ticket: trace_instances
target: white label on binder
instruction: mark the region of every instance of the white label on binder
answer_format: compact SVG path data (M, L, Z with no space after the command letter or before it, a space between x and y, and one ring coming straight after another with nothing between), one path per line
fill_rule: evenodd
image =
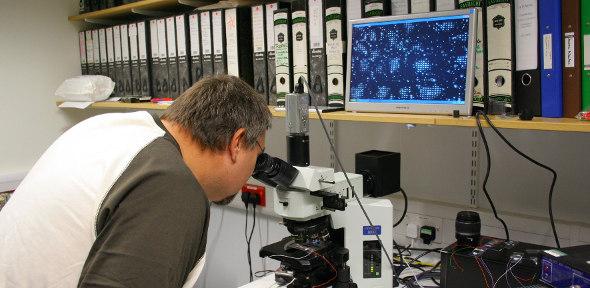
M223 42L222 17L221 11L214 11L212 14L213 36L213 50L215 55L219 55L223 54Z
M537 0L520 0L515 8L516 20L515 18L516 50L516 71L530 70L538 69L538 50L537 46L538 40L538 33Z
M128 30L129 32L130 52L130 57L132 61L134 61L138 60L138 53L137 32L137 27L135 23L131 23L133 24L129 24Z
M113 35L113 28L111 27L107 28L106 29L106 34L107 54L107 59L108 63L110 63L114 62L114 58Z
M99 34L98 30L93 30L92 33L92 39L93 55L94 63L100 64L100 51L99 38Z
M274 44L275 46L274 37L274 20L273 22L274 15L274 11L277 10L277 3L269 3L271 4L266 4L265 15L266 13L266 28L267 42L266 44L267 48L267 52L275 51L275 49Z
M393 0L391 1L392 9L392 15L404 15L409 14L409 8L408 1L410 0Z
M265 51L265 47L264 28L265 30L264 21L264 10L262 5L258 5L251 8L252 14L252 20L253 42L253 47L254 53L262 53Z
M158 29L157 20L150 20L150 34L151 50L151 54L152 60L156 58L159 58L158 49L158 42L159 44L158 35Z
M86 44L85 33L83 32L79 32L79 46L80 58L81 64L86 64L87 62L86 48Z
M190 15L189 16L189 29L190 37L191 55L196 56L200 56L200 49L199 36L200 32L199 27L199 23L198 14L192 14Z
M114 44L114 48L115 52L114 53L116 62L120 62L122 60L121 49L121 40L120 27L118 26L114 26L113 28Z
M584 70L590 70L590 35L584 35L583 45L584 47Z
M439 11L444 11L453 10L456 8L455 5L455 1L453 0L437 0L436 3L436 10Z
M564 66L567 68L575 68L575 33L573 32L567 32L569 33L565 33L564 42Z
M225 10L226 43L227 63L228 75L231 75L239 77L239 66L238 51L237 40L238 42L237 33L237 12L235 8Z
M206 11L201 13L201 17L200 18L201 22L201 26L202 46L203 54L211 54L212 50L211 44L211 33L210 16L210 12Z
M297 83L301 76L307 81L308 77L307 73L308 59L307 40L306 21L301 21L301 19L306 19L306 11L296 11L292 13L292 20L293 56L293 63L294 83ZM306 86L304 90L307 91Z
M101 63L107 63L107 55L106 38L106 34L105 29L101 29L99 30L100 48L100 59Z
M543 56L544 62L543 69L548 70L552 69L553 67L553 63L552 38L552 34L544 34L543 37Z
M172 58L176 57L177 53L176 48L175 24L175 18L173 17L168 17L166 20L167 41L168 51L168 57Z
M89 63L94 63L94 52L92 35L92 31L87 31L85 32L86 40L85 38L86 43L87 61Z
M137 24L137 28L139 52L139 59L144 60L148 59L147 58L147 47L145 23L143 22L138 22Z
M369 3L365 5L365 12L367 12L377 10L383 10L383 3Z
M410 4L411 9L411 13L425 13L430 12L430 0L411 0L411 6Z
M342 29L342 21L340 17L327 17L331 15L341 15L341 7L331 7L326 9L326 18L332 20L326 21L326 31L332 36L332 30L335 37L327 37L326 40L326 47L328 86L327 90L329 102L334 103L335 101L330 98L334 95L342 96L344 91L343 70L343 52ZM341 100L337 102L341 105Z
M129 39L128 28L126 24L120 26L121 32L121 42L122 56L122 60L125 61L129 61Z
M274 26L275 48L276 80L277 90L277 94L282 94L283 98L285 93L289 93L290 82L289 67L290 69L289 60L289 44L287 18L287 13L282 12L274 15L274 20L277 20L278 24ZM284 104L284 97L282 101Z
M163 59L167 58L167 49L166 44L167 40L166 35L166 23L165 19L159 19L157 20L158 42L158 47L159 59ZM164 61L166 60L161 60Z
M310 31L310 48L313 49L324 48L324 31L323 27L324 23L322 4L323 0L309 0L308 3L309 18L308 22L311 28Z
M183 15L178 15L180 16L176 16L176 37L178 54L179 58L187 55L186 42L185 19Z

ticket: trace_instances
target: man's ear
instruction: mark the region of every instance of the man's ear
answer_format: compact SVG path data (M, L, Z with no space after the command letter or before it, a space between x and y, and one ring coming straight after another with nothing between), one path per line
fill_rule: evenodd
M229 150L230 156L232 161L235 162L237 161L238 154L241 150L245 149L243 139L244 141L246 132L245 128L239 128L233 135L230 141L229 146Z

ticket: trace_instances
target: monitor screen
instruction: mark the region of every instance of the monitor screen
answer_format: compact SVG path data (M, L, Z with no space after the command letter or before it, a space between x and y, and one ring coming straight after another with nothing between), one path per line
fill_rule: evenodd
M350 49L350 76L349 103L422 104L438 105L442 104L457 105L465 104L468 69L470 18L469 14L394 20L386 20L375 22L352 24L352 33Z

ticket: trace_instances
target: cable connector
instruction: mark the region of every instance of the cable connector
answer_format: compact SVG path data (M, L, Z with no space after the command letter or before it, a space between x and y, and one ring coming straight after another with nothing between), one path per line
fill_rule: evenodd
M242 201L244 202L246 206L250 206L248 205L251 204L255 206L258 205L258 204L260 200L260 196L256 194L248 192L242 192L241 197Z

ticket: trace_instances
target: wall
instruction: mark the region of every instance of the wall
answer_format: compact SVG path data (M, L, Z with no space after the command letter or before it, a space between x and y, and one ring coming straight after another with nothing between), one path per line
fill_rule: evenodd
M67 21L67 16L77 14L77 0L59 0L47 1L25 0L14 1L0 0L0 122L2 126L0 140L0 185L13 186L14 180L19 178L30 169L36 160L42 153L61 133L74 124L89 116L89 111L66 111L56 108L54 91L63 80L80 73L77 45L77 36L78 26Z

